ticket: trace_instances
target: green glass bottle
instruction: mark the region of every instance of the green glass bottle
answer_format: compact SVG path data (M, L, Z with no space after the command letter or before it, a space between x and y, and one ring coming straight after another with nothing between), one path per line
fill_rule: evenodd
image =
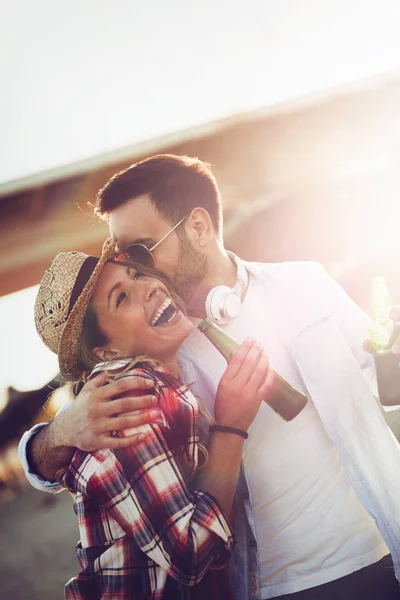
M394 323L389 316L392 305L385 277L380 276L371 278L372 298L372 320L370 328L370 338L372 346L374 350L374 359L375 363L379 396L380 402L384 405L396 405L400 403L400 378L399 357L394 355L391 351L392 344L399 330L398 324Z
M280 416L286 421L290 421L296 417L306 405L308 399L306 395L295 387L280 373L274 368L274 378L272 388L265 402ZM229 362L232 356L241 344L235 339L218 326L212 322L209 318L204 318L197 327L210 341L215 347L225 358Z
M379 354L390 352L390 344L394 329L394 322L390 319L389 315L392 305L385 277L381 276L376 276L371 279L372 295L372 314L373 318L370 328L370 339L375 352Z

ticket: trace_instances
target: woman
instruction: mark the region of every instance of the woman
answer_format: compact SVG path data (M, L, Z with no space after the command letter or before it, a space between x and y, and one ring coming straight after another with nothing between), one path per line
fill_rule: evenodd
M37 330L44 343L58 355L60 371L64 378L79 387L89 377L96 363L102 363L93 373L106 369L112 377L127 377L135 366L149 380L160 411L159 422L143 427L144 439L132 449L88 453L77 450L67 471L59 478L74 496L81 537L77 552L82 572L66 584L65 595L69 599L94 598L155 599L200 597L198 585L204 575L225 567L234 541L229 521L244 440L261 401L268 393L272 377L266 357L257 343L248 341L241 346L230 363L220 383L215 404L215 417L218 427L211 426L207 461L198 460L202 456L199 431L202 419L197 400L179 381L177 351L193 329L172 289L152 272L113 261L114 243L110 238L104 245L100 260L77 252L58 254L41 282L35 306L35 322ZM123 399L110 402L110 411L118 414L118 405ZM212 578L214 589L218 584L217 576Z

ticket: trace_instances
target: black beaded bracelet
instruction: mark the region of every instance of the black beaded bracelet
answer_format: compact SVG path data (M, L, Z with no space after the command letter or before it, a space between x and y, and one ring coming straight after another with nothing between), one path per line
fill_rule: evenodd
M244 430L232 427L220 425L214 424L216 425L212 425L208 428L210 433L215 432L221 432L232 433L240 436L247 440L248 436L248 433Z

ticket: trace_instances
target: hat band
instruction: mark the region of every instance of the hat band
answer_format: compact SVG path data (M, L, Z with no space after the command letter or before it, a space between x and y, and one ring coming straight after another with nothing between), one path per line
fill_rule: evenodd
M68 317L71 312L75 304L79 297L89 280L97 264L99 259L92 256L88 256L83 263L80 269L71 293L68 311Z

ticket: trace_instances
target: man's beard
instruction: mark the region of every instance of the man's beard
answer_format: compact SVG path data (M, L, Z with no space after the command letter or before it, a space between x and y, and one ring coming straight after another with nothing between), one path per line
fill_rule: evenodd
M208 262L206 257L200 252L193 248L185 232L178 235L179 243L179 253L178 262L174 274L174 282L178 293L187 306L189 304L198 286L204 278L208 269Z

